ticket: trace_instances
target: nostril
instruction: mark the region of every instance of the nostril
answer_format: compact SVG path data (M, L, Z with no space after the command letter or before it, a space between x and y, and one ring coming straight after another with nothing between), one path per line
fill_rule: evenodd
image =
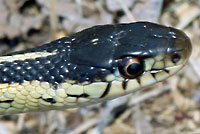
M177 53L173 53L175 54L171 55L171 59L173 63L176 63L180 61L181 57L181 55Z

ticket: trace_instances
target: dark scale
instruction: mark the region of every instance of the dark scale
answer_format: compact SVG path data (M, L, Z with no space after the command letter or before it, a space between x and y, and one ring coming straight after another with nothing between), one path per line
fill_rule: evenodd
M10 70L6 72L7 75L11 77L14 77L15 73L13 70Z
M56 100L52 98L47 98L45 99L41 97L40 99L45 100L43 101L49 102L53 104L56 103Z
M4 101L0 101L0 103L11 103L15 100L6 100Z
M81 97L85 98L89 97L89 95L84 93L80 95L75 95L67 94L68 96L73 97L80 98Z
M45 66L39 70L39 73L43 75L48 75L50 71L45 68ZM36 74L35 70L36 71L35 69L33 74Z
M8 76L4 75L3 74L0 78L1 83L7 83L11 81L12 79Z
M100 98L102 98L106 96L109 92L111 86L111 82L109 82L104 92Z
M128 81L129 81L129 79L125 79L122 84L123 89L126 90Z

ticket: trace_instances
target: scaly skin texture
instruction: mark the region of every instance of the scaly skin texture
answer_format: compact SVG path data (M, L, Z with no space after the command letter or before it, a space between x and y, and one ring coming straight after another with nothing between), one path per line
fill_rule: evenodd
M0 114L12 114L25 112L42 111L57 109L61 109L86 105L98 102L102 100L114 98L133 92L144 87L146 87L165 79L179 71L186 64L191 52L191 43L188 37L181 31L176 29L147 22L137 22L137 23L110 25L103 25L97 26L84 30L69 37L65 37L36 48L12 53L0 56ZM124 57L132 57L137 59L141 64L142 73L136 77L132 78L127 77L120 71L119 65Z

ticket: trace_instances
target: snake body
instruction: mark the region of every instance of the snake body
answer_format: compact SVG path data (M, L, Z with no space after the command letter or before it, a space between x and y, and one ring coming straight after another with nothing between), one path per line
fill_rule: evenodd
M115 98L130 93L158 82L164 80L177 72L185 65L191 52L191 43L188 37L182 31L169 27L162 26L157 24L146 22L137 22L137 23L106 25L100 25L92 27L67 37L62 38L32 49L15 52L0 56L0 114L12 114L37 111L44 111L56 109L61 109L82 106L108 99Z

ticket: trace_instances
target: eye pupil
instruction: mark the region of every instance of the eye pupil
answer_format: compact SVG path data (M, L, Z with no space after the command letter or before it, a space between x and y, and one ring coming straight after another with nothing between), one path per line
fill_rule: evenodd
M142 71L142 65L137 63L133 63L129 65L127 69L127 73L131 74L132 75L136 75L141 73Z

